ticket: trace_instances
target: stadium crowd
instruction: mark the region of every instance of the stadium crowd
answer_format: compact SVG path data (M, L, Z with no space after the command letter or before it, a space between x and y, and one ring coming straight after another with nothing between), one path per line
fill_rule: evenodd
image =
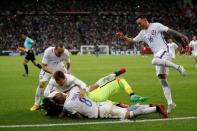
M126 43L114 37L115 32L122 30L129 36L135 36L138 31L134 20L135 16L142 13L150 16L151 20L160 22L185 34L190 38L195 34L197 34L197 23L196 19L197 13L196 11L197 5L194 0L193 1L181 0L174 1L166 0L157 1L151 0L138 2L137 0L124 0L120 1L104 0L82 0L84 1L76 0L70 0L66 1L62 0L30 0L28 3L23 0L19 2L13 0L6 3L1 0L0 19L0 50L16 50L18 45L22 43L21 36L22 30L27 30L30 37L36 41L35 49L39 52L41 52L49 46L54 44L56 40L63 40L67 48L71 49L75 48L79 49L81 45L93 45L98 44L103 45L108 45L113 48L124 50L131 47L126 46ZM7 3L11 4L10 8L3 8Z

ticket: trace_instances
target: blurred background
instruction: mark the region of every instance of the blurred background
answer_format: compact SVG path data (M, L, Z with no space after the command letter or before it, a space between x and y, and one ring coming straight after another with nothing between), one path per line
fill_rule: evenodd
M150 17L150 21L155 22L160 22L167 26L179 31L188 36L191 41L193 35L197 35L197 0L142 0L144 1L137 0L0 0L0 51L10 50L18 53L17 46L23 43L21 36L22 31L26 30L31 38L36 42L34 48L37 54L41 53L49 46L53 45L58 40L62 40L67 48L71 50L80 50L80 45L108 45L110 50L140 50L140 44L136 44L135 47L126 45L124 41L115 38L114 35L117 31L122 31L129 36L135 36L139 31L134 20L135 17L140 14L144 14ZM142 45L147 46L144 42Z

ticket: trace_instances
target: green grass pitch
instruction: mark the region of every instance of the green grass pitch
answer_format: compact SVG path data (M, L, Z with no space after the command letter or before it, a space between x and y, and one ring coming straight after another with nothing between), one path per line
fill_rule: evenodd
M110 121L108 120L100 119L96 120L82 119L79 120L75 119L67 119L49 118L43 115L41 111L31 112L29 110L34 101L35 90L36 90L38 83L39 70L30 63L29 64L29 77L25 78L22 77L23 70L23 66L22 64L24 57L20 56L13 57L0 57L0 89L1 87L0 96L0 126L5 125L24 125L28 124L69 123L85 122L104 121ZM166 104L160 84L155 74L155 68L151 63L152 55L144 57L142 56L102 56L98 58L94 56L71 56L72 66L72 73L76 76L84 81L88 84L92 84L101 77L106 75L122 67L126 67L127 71L123 76L131 85L136 93L143 96L149 96L149 101L145 103L162 103ZM187 77L182 77L176 70L170 69L168 80L170 84L173 98L177 105L177 107L169 117L173 118L180 117L197 116L197 70L194 66L193 60L191 56L178 56L174 61L177 63L184 65L187 71ZM105 131L114 130L130 130L137 131L135 130L156 131L158 130L163 131L167 130L180 131L192 131L197 130L197 118L192 120L157 121L153 122L135 123L113 124L87 125L69 126L44 127L14 128L0 128L0 130L63 130L67 131L72 130L72 131L99 130ZM117 101L121 101L129 104L128 97L124 92L122 92L114 96L110 99ZM136 119L155 119L161 117L157 114L150 114L152 115L143 116ZM37 57L37 61L41 62L41 57Z

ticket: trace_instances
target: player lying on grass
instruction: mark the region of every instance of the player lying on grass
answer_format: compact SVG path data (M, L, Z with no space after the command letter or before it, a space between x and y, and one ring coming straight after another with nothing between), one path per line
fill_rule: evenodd
M75 77L69 74L64 74L64 73L60 71L56 71L50 81L47 87L44 92L44 96L46 97L50 96L48 95L55 90L57 91L66 93L67 92L73 87L76 86L81 87L79 88L83 90L80 91L80 96L83 97L86 95L92 100L96 102L100 102L108 100L110 96L117 94L120 90L124 90L130 97L131 102L135 103L138 102L143 102L148 98L135 95L135 94L131 87L127 82L125 79L118 77L117 76L125 72L125 70L123 67L121 70L117 71L114 73L104 77L100 79L94 84L92 85L88 88L86 84L82 81Z
M154 105L156 106L150 105L143 105L131 106L127 108L117 107L119 106L113 105L112 101L98 102L94 102L89 98L86 96L82 98L80 95L80 90L82 89L76 86L72 88L68 94L58 92L51 98L47 98L45 99L50 99L50 101L56 105L63 108L62 112L58 114L60 116L58 117L63 117L67 114L69 114L73 116L91 118L114 118L127 119L131 119L136 117L140 115L143 115L152 113L157 112L161 114L164 118L167 118L167 113L166 113L163 105ZM56 110L56 108L53 109Z

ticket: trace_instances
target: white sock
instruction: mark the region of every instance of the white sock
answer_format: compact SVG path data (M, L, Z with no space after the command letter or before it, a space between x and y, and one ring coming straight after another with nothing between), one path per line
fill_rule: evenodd
M156 106L152 107L148 107L143 109L135 110L133 112L134 116L136 116L144 114L148 114L156 112Z
M177 69L178 69L179 65L176 64L170 61L162 59L156 58L155 57L152 61L153 66L154 65L167 67L171 67Z
M167 101L168 105L173 103L172 100L171 94L171 90L166 79L160 79L160 80L162 87L164 95Z
M41 98L43 94L44 90L44 88L40 88L38 85L35 96L35 103L36 105L40 105Z

